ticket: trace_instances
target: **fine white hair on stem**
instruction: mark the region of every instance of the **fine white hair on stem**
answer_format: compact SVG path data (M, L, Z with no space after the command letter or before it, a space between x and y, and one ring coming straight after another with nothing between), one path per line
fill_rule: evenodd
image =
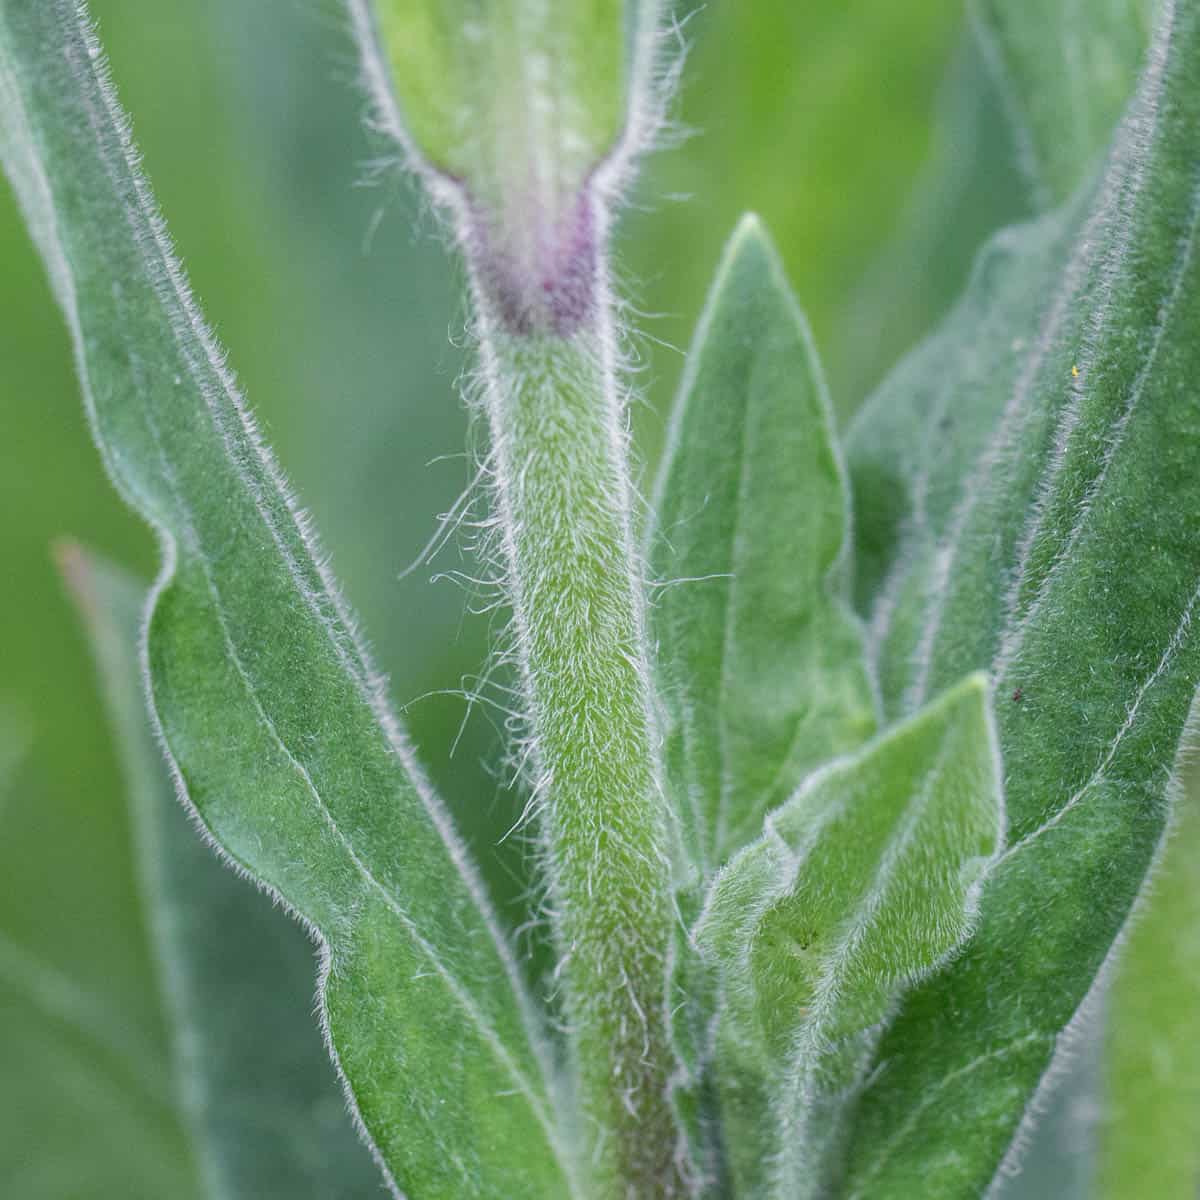
M392 137L454 233L467 271L474 312L466 332L477 348L477 368L464 380L463 396L489 432L489 450L478 459L478 481L492 499L492 516L471 523L477 570L444 573L464 585L506 600L509 617L497 660L520 680L520 704L502 707L511 742L509 766L525 783L526 805L513 834L537 824L543 913L554 931L557 980L593 1181L602 1193L680 1196L690 1191L668 1093L677 1070L669 1035L667 971L675 918L671 885L674 836L661 775L661 750L645 616L647 570L634 531L644 508L630 470L630 406L637 360L613 286L609 250L612 223L641 157L662 134L680 63L682 37L660 0L632 0L630 36L609 34L601 53L625 46L615 138L597 142L589 104L562 95L573 86L572 72L544 44L507 47L515 55L480 87L473 78L449 102L459 115L439 132L417 119L409 131L402 108L414 95L393 68L367 0L347 0L376 129ZM482 23L474 36L546 29L546 0L521 0L509 11L513 25ZM514 160L491 108L507 98L519 147Z

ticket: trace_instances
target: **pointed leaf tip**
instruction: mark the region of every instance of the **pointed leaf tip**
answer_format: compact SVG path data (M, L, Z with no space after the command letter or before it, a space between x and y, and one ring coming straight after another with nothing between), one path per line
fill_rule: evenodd
M831 410L812 337L769 237L757 216L744 217L725 249L689 358L658 483L650 555L654 577L665 585L652 614L668 721L668 769L693 858L704 877L761 830L762 814L786 799L807 770L857 746L875 730L875 706L858 624L848 607L849 493Z
M901 996L951 958L972 932L979 885L1003 845L1001 778L986 677L972 676L863 749L811 775L794 797L768 818L766 835L736 856L715 882L696 930L696 943L717 974L719 998L715 1067L728 1159L740 1194L798 1197L825 1195L839 1168L838 1153L876 1046Z

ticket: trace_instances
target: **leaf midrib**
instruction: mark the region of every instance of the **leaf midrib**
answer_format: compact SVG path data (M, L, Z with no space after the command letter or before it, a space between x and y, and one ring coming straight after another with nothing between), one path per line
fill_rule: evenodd
M720 662L718 680L718 731L719 793L715 829L711 832L712 856L706 867L706 875L724 858L729 819L728 811L734 786L729 763L729 731L727 718L730 663L733 644L736 638L738 579L743 556L742 550L745 502L749 479L750 419L756 396L747 380L747 397L742 410L742 419L737 421L738 439L738 476L733 527L729 541L727 559L729 575L725 592Z

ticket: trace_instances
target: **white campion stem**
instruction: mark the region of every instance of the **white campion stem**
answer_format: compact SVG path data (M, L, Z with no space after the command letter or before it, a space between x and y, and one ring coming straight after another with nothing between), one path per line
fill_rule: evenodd
M582 1118L582 1160L596 1197L671 1197L688 1192L667 1088L676 1066L668 1032L667 962L672 933L672 826L661 782L645 623L644 576L633 535L626 409L607 263L610 216L635 159L653 135L662 95L654 75L659 6L644 1L629 27L621 0L604 0L552 18L544 0L506 0L465 26L447 54L446 84L460 88L461 111L450 114L445 96L400 73L428 66L395 51L400 34L444 52L446 31L422 20L418 0L379 0L375 19L360 0L350 0L383 126L401 140L414 167L449 214L469 269L479 342L483 400L490 429L494 501L528 722L548 902L560 959L558 971ZM620 66L573 62L568 53L607 6L619 17L606 45L622 54ZM610 106L618 118L608 132L595 115ZM620 96L594 93L615 78ZM496 56L506 45L517 61L502 64Z

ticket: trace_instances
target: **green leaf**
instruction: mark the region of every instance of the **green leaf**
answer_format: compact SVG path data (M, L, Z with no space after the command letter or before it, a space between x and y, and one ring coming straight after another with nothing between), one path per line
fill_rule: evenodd
M379 1172L356 1134L311 1010L313 948L301 930L247 882L222 865L189 824L152 734L136 650L147 590L113 566L71 545L59 557L89 634L128 783L133 836L143 902L158 970L159 999L170 1041L169 1069L173 1106L188 1137L188 1164L203 1195L215 1198L367 1197L380 1194Z
M766 811L783 801L812 767L857 746L874 731L875 705L863 657L860 625L848 605L849 497L826 390L805 320L790 292L777 256L755 218L746 218L728 245L689 358L658 485L650 547L651 572L660 589L651 616L667 723L667 763L693 858L707 875L759 832Z
M738 1196L810 1197L833 1194L835 1159L855 1093L861 1087L882 1029L903 993L947 959L969 933L982 875L1004 838L1001 774L986 679L977 674L857 753L811 775L796 795L767 818L765 836L739 854L717 878L694 936L701 952L717 968L721 1001L714 1040L726 1154Z
M974 30L1007 109L1022 163L1038 207L1048 208L1069 198L1110 141L1113 129L1133 90L1147 41L1151 0L1089 0L1084 6L1072 0L976 0L970 7Z
M96 438L116 484L164 540L165 565L154 592L146 650L154 710L180 781L207 828L230 856L297 912L322 940L320 1008L339 1067L393 1184L419 1194L572 1195L551 1053L511 952L441 805L422 778L326 567L194 304L160 222L87 21L73 0L20 0L0 6L0 149L67 318Z
M1169 839L1117 963L1115 974L1106 994L1106 1026L1104 1044L1104 1118L1094 1195L1106 1200L1132 1200L1152 1196L1159 1200L1193 1200L1200 1191L1200 774L1193 763L1185 768Z
M1200 673L1200 627L1196 626L1200 526L1187 515L1200 511L1200 342L1200 265L1196 252L1200 196L1194 137L1200 118L1200 5L1166 2L1148 68L1097 190L1063 213L1000 235L981 259L966 297L941 331L901 367L870 402L851 434L850 457L863 549L860 599L871 616L871 645L889 712L902 715L967 670L989 669L996 683L1011 840L981 899L979 929L961 958L910 997L879 1050L880 1073L865 1092L849 1153L849 1196L975 1197L988 1186L1065 1034L1122 929L1162 837L1175 754Z

